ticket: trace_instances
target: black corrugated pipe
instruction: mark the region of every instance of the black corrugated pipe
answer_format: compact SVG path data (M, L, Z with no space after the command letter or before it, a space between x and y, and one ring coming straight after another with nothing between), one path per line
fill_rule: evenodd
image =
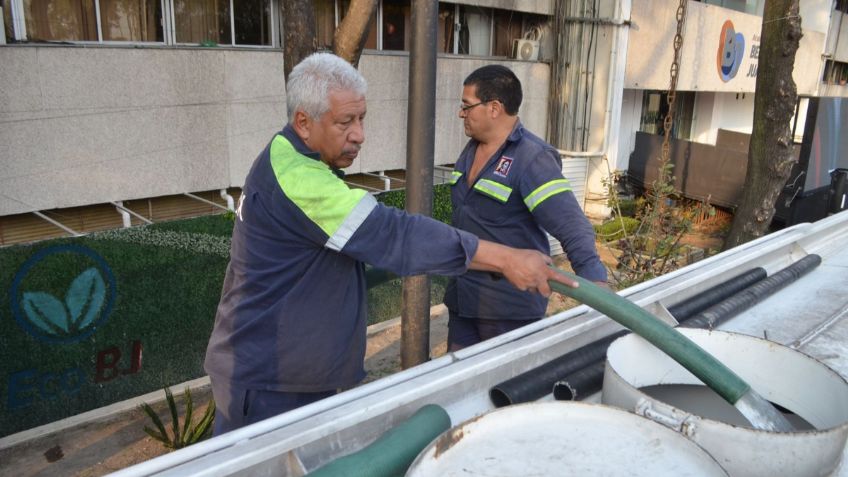
M406 211L432 216L435 137L436 70L438 2L420 1L412 3L412 27L409 71L408 78L409 86L408 91L409 105L407 125ZM401 363L403 370L425 362L429 359L430 299L430 280L425 274L403 278L403 303L401 333Z
M668 307L668 311L678 322L682 322L746 288L757 282L766 278L767 274L765 270L761 267L757 267L732 278L690 298L672 306Z
M556 382L553 387L553 395L556 400L580 400L601 390L603 383L605 360L603 359L572 373L561 380Z
M702 313L677 325L681 327L705 329L709 326L713 328L725 322L740 312L776 292L813 269L822 261L819 255L808 255L797 262L777 272L770 277L755 283L749 289L745 289L723 302L713 306ZM601 390L603 381L604 363L604 357L600 361L591 364L564 377L554 385L553 390L554 398L558 400L568 400L581 399ZM724 284L720 284L707 290L704 294L711 294L714 289ZM759 268L733 278L733 281L759 269ZM734 304L737 300L737 296L747 296L739 300L744 306L740 304ZM750 301L749 292L756 296L756 301Z
M821 262L821 256L814 254L810 254L776 273L729 298L682 322L679 326L690 328L714 328L730 318L758 303L796 280L818 266Z
M533 401L551 392L552 385L565 376L573 372L604 358L607 349L611 342L630 332L625 329L614 334L584 346L501 383L490 389L490 398L496 407Z
M551 385L554 385L555 398L558 381L563 383L559 392L562 396L572 396L569 386L578 391L580 396L587 396L599 390L602 386L604 362L607 348L614 338L591 343L573 352L580 353L581 357L593 357L565 365L569 362L571 353L559 358L497 385L490 390L490 398L497 407L538 399L551 391ZM675 306L685 314L689 310L702 310L719 299L724 298L764 277L767 273L761 268L756 268L731 278L726 282L713 286L704 292ZM630 332L626 330L612 336L619 337ZM708 301L699 299L700 295L709 295ZM591 346L590 353L583 352Z

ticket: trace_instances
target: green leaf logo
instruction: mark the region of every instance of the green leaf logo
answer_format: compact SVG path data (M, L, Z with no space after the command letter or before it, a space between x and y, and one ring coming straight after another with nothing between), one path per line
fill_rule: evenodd
M29 321L45 332L55 336L69 336L78 334L94 322L99 313L105 297L105 283L97 268L91 267L76 277L71 284L66 295L64 304L52 295L44 292L27 292L23 294L23 307Z
M53 335L61 335L66 334L69 330L67 315L64 305L54 297L48 293L40 292L28 292L23 294L23 306L26 314L30 322L46 332Z
M71 324L70 328L76 332L80 332L92 323L99 313L105 297L105 283L97 268L91 267L76 277L70 286L65 299Z
M115 278L105 260L93 250L79 245L60 245L40 250L27 261L16 274L10 292L10 302L14 316L23 329L37 339L50 342L68 343L83 340L92 334L110 315L116 296ZM65 267L70 266L71 278L76 269L83 271L75 276L64 293L64 300L53 294L61 295L65 278L58 278L59 282L51 275L44 275L50 268L41 268L40 264L45 260L61 260ZM35 277L33 283L41 283L33 290L26 290L29 276ZM82 265L77 269L74 263Z

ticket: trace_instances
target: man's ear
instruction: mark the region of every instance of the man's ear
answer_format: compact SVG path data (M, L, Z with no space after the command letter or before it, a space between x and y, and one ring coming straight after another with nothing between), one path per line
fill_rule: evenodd
M495 119L505 114L504 105L498 100L494 100L490 102L491 106L491 118Z
M297 135L305 142L309 139L312 120L306 113L301 110L297 110L291 123Z

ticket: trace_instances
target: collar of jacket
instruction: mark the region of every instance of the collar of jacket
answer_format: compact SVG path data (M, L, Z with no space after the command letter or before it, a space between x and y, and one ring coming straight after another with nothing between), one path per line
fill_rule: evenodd
M290 142L297 152L314 160L320 161L320 154L310 149L297 134L294 130L291 124L287 124L281 132L280 134ZM344 179L345 175L344 171L335 167L331 167L332 172L340 179Z

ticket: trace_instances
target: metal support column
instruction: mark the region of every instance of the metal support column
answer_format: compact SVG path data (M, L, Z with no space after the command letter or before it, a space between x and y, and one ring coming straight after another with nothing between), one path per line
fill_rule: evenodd
M407 124L407 144L406 211L432 216L435 127L435 95L437 26L438 2L420 1L412 3L412 26L409 75L409 104ZM401 347L401 365L405 369L429 360L430 281L426 274L404 278ZM417 253L413 249L408 253Z

